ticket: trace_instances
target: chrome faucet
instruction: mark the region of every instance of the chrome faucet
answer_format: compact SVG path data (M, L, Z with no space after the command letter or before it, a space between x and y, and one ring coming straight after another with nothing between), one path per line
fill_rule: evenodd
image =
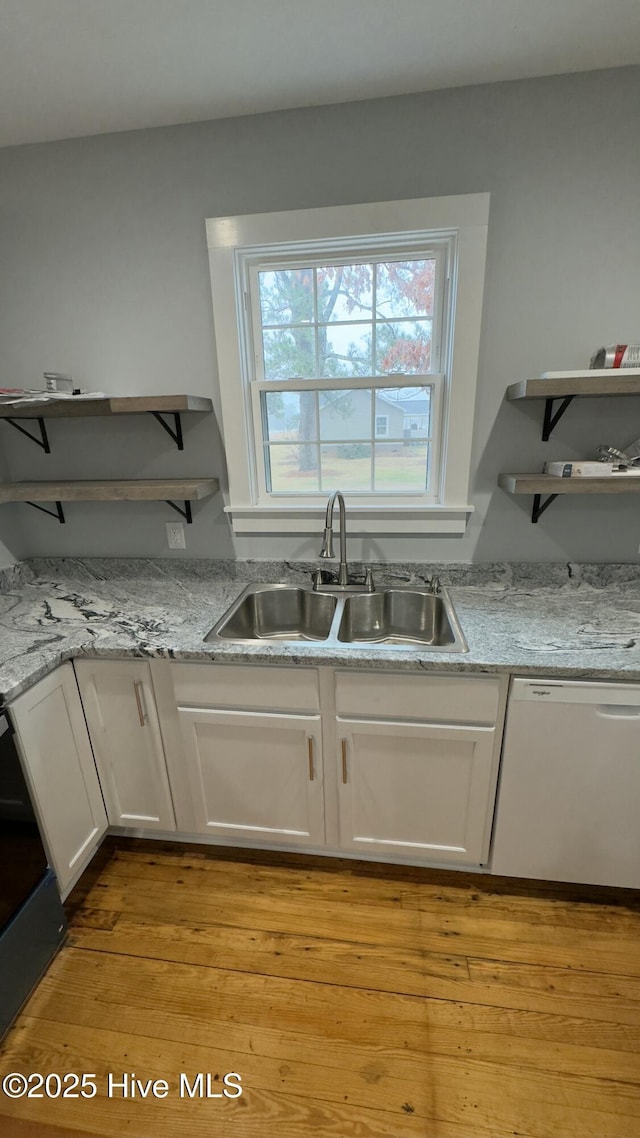
M341 590L349 588L360 591L375 592L375 587L371 569L367 567L363 584L359 585L350 580L346 552L346 508L343 496L340 491L335 491L329 499L326 512L324 533L319 558L324 559L331 559L335 557L333 545L333 517L336 500L339 508L339 567L333 588ZM326 587L328 579L332 579L319 568L313 575L313 589L320 589Z
M333 538L333 516L336 499L338 501L339 511L339 540L340 556L337 583L342 586L349 584L348 568L346 557L346 509L343 494L339 491L335 491L331 496L328 503L326 513L324 535L321 550L319 555L321 559L334 559Z

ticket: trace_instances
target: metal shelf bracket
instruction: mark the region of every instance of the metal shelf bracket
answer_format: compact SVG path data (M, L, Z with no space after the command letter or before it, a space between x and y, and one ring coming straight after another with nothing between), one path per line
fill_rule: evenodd
M549 494L541 505L541 494L534 494L531 522L535 524L544 512L556 498L557 494Z
M168 505L186 519L187 524L192 524L192 513L191 502L186 500L184 502L184 508L174 502L169 500L165 500L167 505Z
M553 397L545 399L545 404L544 419L542 433L542 441L548 441L553 430L575 397L570 395L563 398L561 403L554 414L553 407L555 399Z
M40 431L40 438L33 434L17 422L15 418L10 417L6 417L5 421L43 449L46 454L51 453L44 419L39 417L37 420Z
M163 428L170 436L175 443L178 450L182 451L184 447L182 428L181 416L180 412L172 413L174 421L174 428L166 421L162 412L152 411L150 413L160 424Z
M31 501L27 501L24 503L57 519L61 524L65 524L66 520L63 511L61 502L57 501L55 504L56 508L55 512L52 510Z

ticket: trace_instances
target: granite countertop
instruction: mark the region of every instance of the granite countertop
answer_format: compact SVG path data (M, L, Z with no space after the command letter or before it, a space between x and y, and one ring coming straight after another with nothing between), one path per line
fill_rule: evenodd
M8 701L65 660L78 655L109 657L158 657L189 661L271 662L459 672L466 671L640 680L640 568L635 565L544 565L512 564L373 566L377 583L424 584L435 572L448 588L469 647L468 654L455 654L414 648L376 649L352 646L324 648L314 645L203 643L203 638L250 581L308 583L312 566L294 563L60 558L31 560L0 572L0 701Z

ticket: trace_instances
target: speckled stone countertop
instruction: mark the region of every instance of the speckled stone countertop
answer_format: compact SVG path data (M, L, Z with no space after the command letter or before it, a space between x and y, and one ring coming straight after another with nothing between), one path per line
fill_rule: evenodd
M204 643L203 638L249 582L308 582L312 566L293 563L59 558L36 559L0 572L0 701L8 701L65 660L78 655L109 657L158 657L194 661L306 663L386 669L493 672L640 680L640 565L546 565L512 564L373 566L378 584L423 584L435 573L448 588L469 647L468 654L454 654L414 648L380 649L271 642L262 644Z

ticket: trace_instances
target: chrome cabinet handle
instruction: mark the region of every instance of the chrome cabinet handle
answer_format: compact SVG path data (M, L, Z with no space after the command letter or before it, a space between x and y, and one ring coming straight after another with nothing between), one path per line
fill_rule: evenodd
M143 704L142 687L143 689L142 681L133 681L133 686L134 690L140 726L145 728L146 720Z
M347 743L346 739L342 739L341 742L342 771L342 780L343 784L347 784Z
M313 781L315 776L314 769L314 739L310 736L308 739L308 753L309 775L309 780Z

